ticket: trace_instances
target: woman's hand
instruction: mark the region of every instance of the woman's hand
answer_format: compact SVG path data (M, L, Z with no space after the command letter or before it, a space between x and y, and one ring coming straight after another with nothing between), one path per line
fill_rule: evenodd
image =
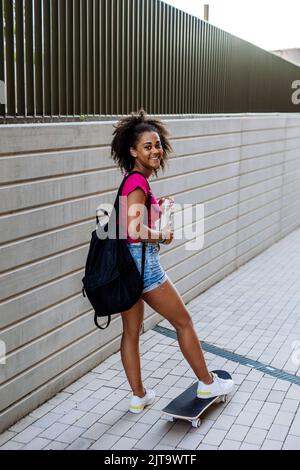
M173 206L175 202L173 198L170 196L165 196L161 198L160 198L158 202L159 206L163 205L163 204L165 200L169 200L171 203L170 211L172 212L173 210Z
M164 200L168 199L173 203L175 202L173 198L170 196L165 196L161 198L160 198L158 202L159 202L159 206L160 205L164 202Z
M170 244L173 240L174 236L174 232L169 224L162 229L162 231L163 235L165 239L166 240L162 243L166 245Z

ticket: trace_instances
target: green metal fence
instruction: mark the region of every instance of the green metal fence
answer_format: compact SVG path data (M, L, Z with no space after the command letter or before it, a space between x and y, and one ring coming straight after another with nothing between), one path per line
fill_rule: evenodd
M159 0L0 0L0 82L6 94L0 105L0 122L25 118L30 121L39 118L69 118L87 115L94 117L126 114L142 106L151 114L239 113L244 112L299 112L299 107L292 103L292 82L300 78L300 68L287 61L234 36L204 21L179 10Z

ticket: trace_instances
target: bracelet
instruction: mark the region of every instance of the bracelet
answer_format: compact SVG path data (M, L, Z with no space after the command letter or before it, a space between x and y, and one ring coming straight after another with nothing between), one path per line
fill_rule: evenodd
M161 232L164 238L163 239L159 241L159 243L164 244L166 242L167 238L165 235L164 231L162 230Z

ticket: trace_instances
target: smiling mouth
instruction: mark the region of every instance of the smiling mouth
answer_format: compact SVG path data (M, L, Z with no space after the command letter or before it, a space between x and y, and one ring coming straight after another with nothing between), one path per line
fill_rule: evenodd
M159 157L153 157L151 158L149 159L151 160L159 160Z

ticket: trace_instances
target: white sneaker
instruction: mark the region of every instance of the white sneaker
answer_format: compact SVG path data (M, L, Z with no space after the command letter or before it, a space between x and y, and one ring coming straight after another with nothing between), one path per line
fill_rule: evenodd
M133 413L138 413L142 412L145 406L153 404L155 400L155 392L152 390L146 390L146 393L144 397L140 397L133 395L131 399L129 407L129 411Z
M232 391L234 387L234 381L231 379L223 379L219 377L216 373L210 373L213 377L213 382L210 384L206 384L200 380L198 383L197 393L197 397L201 399L205 399L214 397L222 395L226 395Z

